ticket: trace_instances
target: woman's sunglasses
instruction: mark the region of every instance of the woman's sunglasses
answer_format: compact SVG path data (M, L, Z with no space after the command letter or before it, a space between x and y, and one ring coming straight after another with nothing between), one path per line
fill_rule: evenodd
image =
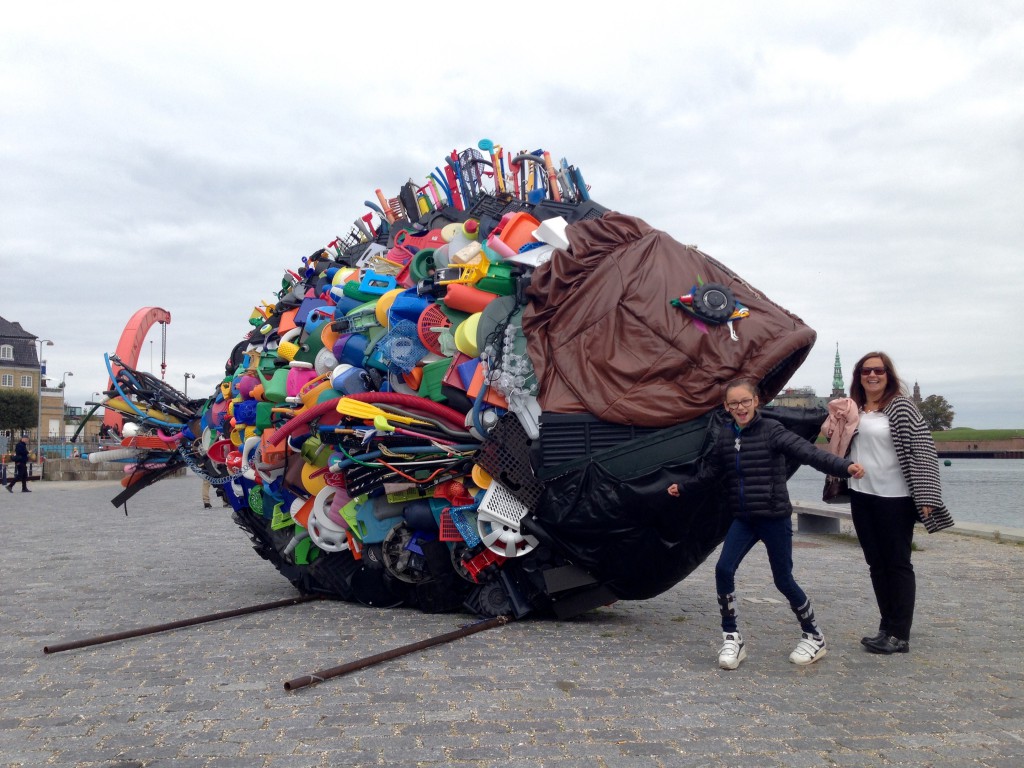
M888 373L885 367L862 367L860 370L860 376L877 375L884 375Z

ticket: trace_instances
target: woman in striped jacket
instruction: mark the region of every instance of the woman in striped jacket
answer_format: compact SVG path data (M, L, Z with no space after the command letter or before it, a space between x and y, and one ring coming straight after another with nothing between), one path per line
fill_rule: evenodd
M920 519L931 533L954 524L942 501L938 463L931 433L913 401L907 397L890 358L883 352L868 352L855 365L850 393L860 412L859 424L851 445L850 457L865 468L865 476L850 480L852 518L867 563L880 614L878 634L860 640L869 652L882 654L909 652L909 639L915 604L916 582L911 558L914 523Z

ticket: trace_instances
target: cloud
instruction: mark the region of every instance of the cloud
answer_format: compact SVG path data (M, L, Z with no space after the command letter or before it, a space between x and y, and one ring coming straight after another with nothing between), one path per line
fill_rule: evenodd
M836 341L848 366L866 349L886 347L909 379L955 404L958 425L1021 426L1024 405L1002 402L992 386L1024 375L1024 344L1015 332L1014 303L1024 283L1019 250L1023 232L1024 25L1009 3L879 3L675 4L638 1L613 16L556 4L522 3L512 12L459 1L438 9L299 3L292 6L180 4L159 11L135 4L17 6L0 34L0 314L57 343L47 350L52 369L75 370L68 401L82 402L105 383L102 361L136 308L159 305L169 310L167 378L176 387L192 371L189 393L213 389L255 303L272 297L284 268L348 231L378 187L391 196L408 178L423 179L450 152L488 137L512 150L547 148L580 167L596 199L698 245L817 329L820 341L792 383L829 391ZM153 359L159 374L161 337L155 329Z

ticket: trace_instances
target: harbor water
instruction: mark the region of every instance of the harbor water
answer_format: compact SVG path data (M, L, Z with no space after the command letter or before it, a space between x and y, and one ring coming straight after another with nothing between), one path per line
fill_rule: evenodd
M973 522L1024 529L1024 459L951 459L948 467L939 459L944 499L955 521ZM797 471L788 484L791 500L820 501L825 476L815 470L805 466Z

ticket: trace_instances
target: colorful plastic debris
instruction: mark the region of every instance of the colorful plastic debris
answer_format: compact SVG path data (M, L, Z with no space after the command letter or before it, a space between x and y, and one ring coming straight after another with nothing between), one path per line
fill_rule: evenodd
M810 350L815 333L718 262L636 219L594 203L578 169L542 150L508 153L488 139L475 148L451 152L434 170L406 183L390 198L377 188L346 234L287 266L271 297L258 297L238 344L229 352L223 382L209 397L191 400L115 355L107 359L111 376L106 415L123 444L90 458L131 462L117 504L183 466L219 487L257 550L301 591L378 607L413 606L429 611L570 616L617 599L643 599L669 588L696 568L721 540L729 521L712 498L690 499L682 508L663 492L672 480L693 473L710 433L717 429L722 386L740 374L759 380L768 400L783 387ZM790 427L816 431L820 415L781 414ZM744 317L742 338L731 326Z

